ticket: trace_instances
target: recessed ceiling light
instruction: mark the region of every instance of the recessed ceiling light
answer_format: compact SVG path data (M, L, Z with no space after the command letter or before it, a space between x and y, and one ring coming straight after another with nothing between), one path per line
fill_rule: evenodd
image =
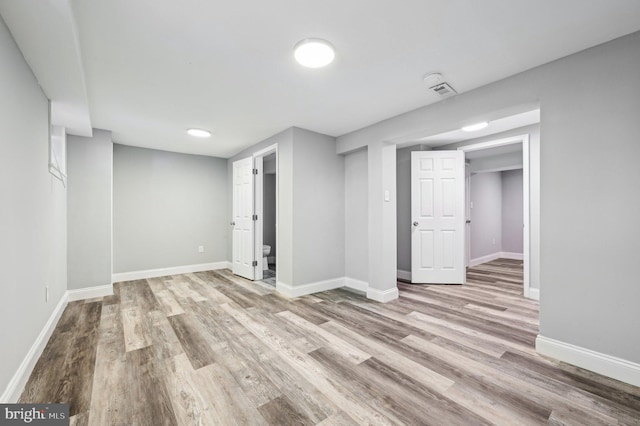
M465 131L466 132L470 132L480 130L485 128L488 126L488 122L481 122L479 123L478 123L462 127L461 130Z
M192 128L187 130L187 133L192 136L202 138L206 138L211 136L211 132L207 130L201 129Z
M318 68L323 67L332 62L335 57L335 52L333 46L328 42L324 40L315 38L309 38L301 41L294 46L294 56L297 62L303 66L311 68Z

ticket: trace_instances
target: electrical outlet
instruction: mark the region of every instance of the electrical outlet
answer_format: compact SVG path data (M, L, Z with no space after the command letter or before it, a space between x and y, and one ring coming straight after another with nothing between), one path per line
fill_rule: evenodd
M198 249L199 253L204 253L204 246L199 246Z
M45 286L45 302L48 302L49 296L49 290L48 286Z
M495 238L493 238L492 243L494 246L496 243L496 242Z

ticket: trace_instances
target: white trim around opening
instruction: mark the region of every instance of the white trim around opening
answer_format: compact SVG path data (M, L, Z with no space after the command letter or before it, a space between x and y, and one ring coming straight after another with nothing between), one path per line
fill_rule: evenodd
M280 247L278 226L279 220L279 212L278 201L279 197L278 156L278 144L276 143L265 148L253 154L255 166L258 172L255 177L254 184L254 193L255 199L254 208L254 212L257 216L255 231L255 240L254 255L258 265L255 276L256 280L263 280L263 258L262 254L263 240L263 217L264 213L263 174L264 176L263 161L264 157L275 154L276 164L276 254L276 265L279 265L279 252L278 248ZM276 282L278 282L278 270L276 267Z

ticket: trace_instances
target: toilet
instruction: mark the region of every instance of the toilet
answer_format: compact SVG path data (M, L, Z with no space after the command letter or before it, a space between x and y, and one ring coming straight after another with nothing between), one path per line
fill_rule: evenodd
M267 270L269 269L268 260L268 255L270 254L271 250L271 246L267 245L263 245L263 270Z

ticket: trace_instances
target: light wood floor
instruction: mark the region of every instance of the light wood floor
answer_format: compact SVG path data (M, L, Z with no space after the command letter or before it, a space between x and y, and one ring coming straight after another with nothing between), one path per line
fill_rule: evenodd
M538 327L538 303L522 298L522 267L520 261L498 260L470 269L466 286L430 286L399 283L400 299L383 305L341 289L290 300L279 297L272 288L236 278L227 271L189 274L115 284L115 296L69 304L36 367L21 398L21 402L69 402L73 424L106 425L183 425L272 424L276 425L425 424L447 425L516 424L640 424L640 389L538 356L533 349Z

